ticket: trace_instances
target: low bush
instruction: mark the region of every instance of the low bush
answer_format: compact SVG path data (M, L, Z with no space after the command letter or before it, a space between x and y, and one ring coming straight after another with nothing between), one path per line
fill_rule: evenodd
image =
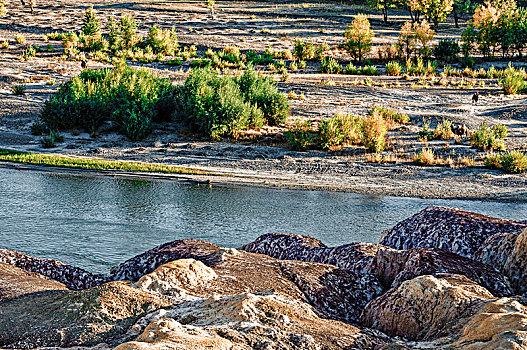
M364 118L362 126L363 143L365 147L372 151L376 152L380 152L384 150L385 144L385 140L387 129L385 121L382 115L377 111L375 109L369 117Z
M295 40L294 46L293 53L297 58L298 60L303 61L308 61L314 59L315 55L315 46L314 44L310 42L306 42L299 40Z
M174 26L170 29L164 29L160 28L156 25L155 25L149 29L149 30L146 42L152 49L154 54L161 54L170 56L174 56L177 51L179 46Z
M349 115L335 115L337 116L327 119L321 121L318 129L318 133L322 149L329 149L346 144L359 144L362 140L362 118L357 116Z
M12 90L13 94L17 96L24 96L26 93L26 89L27 91L26 85L22 84L15 84L14 86L13 84Z
M326 73L333 74L339 73L342 71L342 67L334 58L330 57L324 57L321 62L320 70L322 73Z
M515 150L509 152L500 154L491 153L485 156L484 159L485 166L490 168L502 170L508 173L525 173L527 169L527 156L525 153Z
M527 85L524 79L524 74L520 70L516 70L509 62L509 67L505 71L505 78L502 80L503 90L505 94L518 94L523 92Z
M442 119L444 120L440 124L439 122L433 134L434 139L445 140L451 139L455 136L452 130L452 122L446 119Z
M471 132L470 135L471 146L479 149L486 150L496 150L501 151L505 150L505 145L502 138L506 137L507 133L507 128L502 125L496 125L492 127L488 127L486 123L482 123L479 128Z
M265 52L262 54L258 54L256 51L252 50L248 50L246 54L246 58L247 62L251 62L255 65L265 65L272 64L276 61L274 59L269 53Z
M308 120L304 122L298 122L290 129L284 133L285 136L291 149L301 151L306 150L312 138L311 124Z
M401 124L407 124L410 119L408 115L404 113L400 113L393 109L381 106L377 106L372 109L371 114L377 113L387 122L388 126L396 125Z
M58 142L59 143L64 141L63 137L57 132L51 130L50 132L49 130L49 136L46 136L42 137L40 141L43 148L52 148L56 147L56 143Z
M417 164L420 165L430 166L436 164L436 158L434 153L432 149L428 148L424 148L415 156L413 161Z
M403 69L403 68L399 62L395 61L391 61L386 64L386 75L391 76L399 76L401 73Z

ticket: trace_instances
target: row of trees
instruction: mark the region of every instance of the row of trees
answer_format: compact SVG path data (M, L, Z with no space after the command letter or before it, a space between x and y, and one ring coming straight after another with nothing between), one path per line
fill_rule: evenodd
M370 7L382 12L385 23L388 21L388 13L389 9L394 9L400 7L407 9L413 22L418 22L423 16L427 18L429 22L433 23L436 28L439 23L444 21L449 14L453 13L456 25L457 26L460 18L470 11L471 5L470 0L367 0Z
M527 9L519 7L514 0L488 0L476 9L472 20L462 34L463 46L463 50L466 56L474 49L479 50L484 57L494 56L496 52L501 51L503 56L509 56L516 52L521 58L525 48L527 47Z

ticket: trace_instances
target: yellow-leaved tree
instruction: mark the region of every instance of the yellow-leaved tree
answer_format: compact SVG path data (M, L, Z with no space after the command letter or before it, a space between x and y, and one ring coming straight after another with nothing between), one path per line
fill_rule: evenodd
M361 62L363 58L371 49L372 41L374 34L373 30L371 30L369 22L366 15L362 14L358 14L353 20L346 31L344 33L346 40L342 46L349 52L351 56Z

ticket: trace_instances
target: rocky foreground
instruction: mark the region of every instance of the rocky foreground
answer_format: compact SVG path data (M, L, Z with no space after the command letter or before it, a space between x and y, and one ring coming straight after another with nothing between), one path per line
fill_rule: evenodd
M354 243L337 247L328 247L318 240L308 236L277 233L267 234L238 249L225 248L200 240L179 240L162 245L112 268L108 275L96 275L55 260L41 259L8 249L0 249L0 348L70 347L108 349L400 349L527 349L527 222L507 221L446 207L429 207L384 233L380 244Z

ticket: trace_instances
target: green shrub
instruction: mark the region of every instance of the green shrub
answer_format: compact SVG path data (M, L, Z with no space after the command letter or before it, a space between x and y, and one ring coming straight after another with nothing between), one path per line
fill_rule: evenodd
M35 122L35 123L31 125L31 134L35 136L41 136L50 132L49 128L43 123L41 122Z
M434 135L433 131L430 128L430 120L428 119L423 118L423 128L418 133L418 140L421 141L425 142L433 139Z
M94 132L104 121L113 121L122 133L135 140L146 136L150 129L149 124L155 110L154 106L158 99L172 92L173 88L169 79L161 79L146 70L135 70L126 66L120 66L111 69L89 70L82 72L80 76L73 78L60 88L44 105L41 118L50 129L57 130L80 128L84 129L88 132Z
M29 58L34 57L35 57L37 53L37 49L33 45L29 45L24 51L22 55L22 60L27 61Z
M293 52L297 59L301 61L306 61L314 59L315 55L315 47L313 43L309 42L304 42L300 40L296 39L295 42Z
M182 86L177 89L176 96L176 115L179 119L188 123L191 127L216 139L226 136L236 136L238 131L246 129L251 126L261 126L266 122L275 125L284 121L289 112L289 101L286 95L279 92L271 78L262 76L251 68L246 70L240 77L220 76L210 68L194 69Z
M350 144L359 144L362 140L362 118L351 115L337 115L331 118L322 120L319 126L318 133L322 149L330 149L333 147L342 145L347 143Z
M485 150L496 150L501 151L505 150L505 145L502 139L504 137L507 135L507 128L503 125L488 127L486 123L482 123L479 128L475 130L470 133L471 146L477 148Z
M324 57L321 62L320 70L322 73L326 73L333 74L339 73L342 71L342 67L334 58L330 57Z
M273 64L275 61L273 57L268 53L266 52L262 54L258 54L257 52L253 50L249 50L246 54L246 58L247 62L251 62L255 65L264 65Z
M523 92L526 87L526 83L523 75L521 71L517 70L513 68L509 62L509 66L505 72L505 79L502 80L503 89L505 94L518 94Z
M376 67L372 65L367 65L363 67L360 69L359 74L364 75L375 76L379 74Z
M275 82L269 77L260 76L255 70L248 68L238 80L238 82L248 101L255 104L263 113L264 119L271 125L278 125L284 122L289 115L290 104L289 100L285 94L281 93L277 90Z
M509 152L502 155L501 164L503 170L508 173L524 173L527 169L527 155L519 151L514 150Z
M435 44L433 51L435 56L438 61L445 63L453 63L457 62L458 56L460 52L460 48L458 43L453 40L440 40L436 46Z
M399 62L395 61L391 61L386 64L386 75L391 76L399 76L401 73L403 69L403 68Z
M158 27L159 26L155 25L149 29L149 31L146 42L152 49L154 54L161 54L170 56L174 56L179 46L177 39L177 36L175 31L175 27L166 30Z
M311 129L311 124L308 120L304 122L297 122L294 127L284 133L291 149L301 151L306 150L308 146L311 141L312 135Z
M485 156L484 161L486 166L490 168L503 170L508 173L525 173L527 169L527 156L525 153L515 150L509 152L501 154L497 154L491 153Z
M22 84L15 84L14 86L13 84L12 90L13 94L17 96L24 96L26 93L26 85Z
M362 131L363 139L363 143L365 147L372 151L376 152L380 152L384 150L385 144L385 138L387 131L385 120L379 112L374 110L372 114L368 117L363 120Z
M49 136L46 136L42 137L40 141L43 148L52 148L56 147L56 143L59 142L63 142L63 138L59 133L52 130L49 131Z

